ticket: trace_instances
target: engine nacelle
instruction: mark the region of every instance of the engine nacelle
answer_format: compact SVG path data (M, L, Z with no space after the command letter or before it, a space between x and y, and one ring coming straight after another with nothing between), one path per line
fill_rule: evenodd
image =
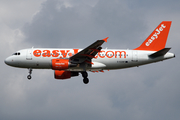
M70 67L75 67L78 65L69 63L69 59L52 59L52 61L51 65L53 70L64 70L69 68Z
M77 72L66 71L60 70L62 71L57 70L56 69L54 73L56 73L54 75L55 79L68 79L74 76L78 76L80 74Z

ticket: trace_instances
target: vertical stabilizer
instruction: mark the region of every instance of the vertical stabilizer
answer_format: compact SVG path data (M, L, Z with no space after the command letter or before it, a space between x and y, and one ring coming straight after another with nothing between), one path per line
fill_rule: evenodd
M171 24L171 21L162 21L157 27L149 36L138 48L134 49L135 50L141 50L154 51L158 51L164 48L165 48L166 43L170 28Z

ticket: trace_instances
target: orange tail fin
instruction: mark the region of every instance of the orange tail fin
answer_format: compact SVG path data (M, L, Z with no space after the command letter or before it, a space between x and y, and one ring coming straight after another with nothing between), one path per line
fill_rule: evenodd
M158 51L164 48L165 48L166 43L167 39L171 24L171 21L162 21L157 27L150 35L138 48L134 49L135 50L143 50L154 51Z

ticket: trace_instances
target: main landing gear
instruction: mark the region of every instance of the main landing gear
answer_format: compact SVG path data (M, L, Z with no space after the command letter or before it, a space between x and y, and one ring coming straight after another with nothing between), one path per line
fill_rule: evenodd
M84 84L88 84L89 83L89 79L86 77L88 77L88 73L85 71L86 72L81 72L83 79Z
M32 68L27 69L29 70L29 75L26 77L30 80L32 77L31 76L32 72Z

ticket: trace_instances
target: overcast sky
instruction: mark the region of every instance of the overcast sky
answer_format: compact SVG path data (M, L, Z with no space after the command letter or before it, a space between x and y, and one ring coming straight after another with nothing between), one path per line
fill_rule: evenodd
M0 42L1 60L0 65L1 69L0 74L0 120L28 120L37 119L50 120L48 119L57 120L62 119L71 120L115 120L119 119L124 120L180 120L180 75L179 70L180 66L179 62L180 40L180 36L179 32L180 26L180 0L87 0L32 0L28 1L22 0L0 0ZM77 77L62 81L54 79L54 70L33 70L31 81L27 80L28 70L10 67L4 64L4 59L16 51L21 49L35 47L84 48L99 39L109 37L108 42L103 44L103 48L133 49L139 46L158 25L162 21L172 21L171 28L166 46L172 48L170 51L176 54L176 58L148 65L120 70L106 71L103 73L89 73L90 84L84 86L81 75Z

